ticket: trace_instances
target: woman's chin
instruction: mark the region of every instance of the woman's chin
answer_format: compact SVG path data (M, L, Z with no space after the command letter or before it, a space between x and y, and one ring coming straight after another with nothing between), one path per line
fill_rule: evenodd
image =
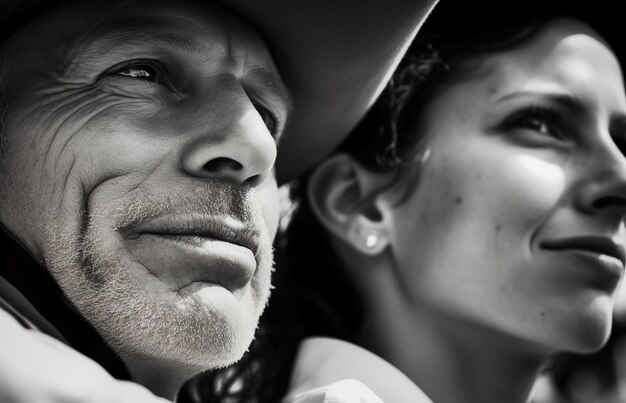
M599 300L588 306L586 310L581 312L571 311L560 325L555 322L555 333L551 338L552 343L557 351L585 354L596 352L604 346L609 338L612 326L613 305L609 298L603 300Z

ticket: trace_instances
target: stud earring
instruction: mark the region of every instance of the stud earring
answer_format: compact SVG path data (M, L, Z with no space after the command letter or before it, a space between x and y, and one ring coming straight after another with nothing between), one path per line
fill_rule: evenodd
M379 235L375 232L370 232L366 234L365 239L365 246L369 249L376 247L379 242Z

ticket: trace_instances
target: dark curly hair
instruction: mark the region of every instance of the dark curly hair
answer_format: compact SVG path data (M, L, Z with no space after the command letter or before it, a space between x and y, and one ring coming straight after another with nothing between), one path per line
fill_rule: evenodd
M588 22L608 41L617 38L612 45L618 54L624 55L617 24L608 23L607 19L626 14L623 2L597 0L591 8L588 1L529 0L516 4L495 0L469 1L444 0L436 7L405 56L382 95L365 117L337 151L347 153L371 171L397 172L397 178L412 177L416 166L414 161L425 144L422 114L431 99L444 89L471 75L480 73L480 60L483 55L512 48L530 39L543 24L555 18L571 16ZM291 185L291 197L296 206L286 230L280 232L275 244L277 268L274 278L275 288L269 306L264 315L255 341L242 361L228 369L210 372L191 381L181 401L190 401L215 402L248 402L275 403L281 400L287 389L299 341L308 336L326 336L353 341L361 326L364 314L360 298L334 252L328 234L313 214L305 196L309 175L305 174ZM609 5L623 11L606 11ZM410 180L406 190L411 191Z

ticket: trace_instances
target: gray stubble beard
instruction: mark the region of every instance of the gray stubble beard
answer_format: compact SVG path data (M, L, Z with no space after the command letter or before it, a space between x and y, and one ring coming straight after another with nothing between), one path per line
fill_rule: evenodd
M239 360L253 339L258 320L269 298L271 268L273 259L270 239L267 231L263 231L261 251L258 255L257 275L253 278L252 292L258 293L256 312L240 311L241 315L230 315L221 311L219 306L204 306L192 298L161 301L144 292L130 274L128 266L121 257L125 254L120 245L99 235L98 212L93 212L88 216L86 230L80 235L59 225L47 226L46 231L45 264L63 291L81 315L96 328L110 346L121 356L131 355L192 367L198 371L225 366ZM120 222L133 222L151 217L170 207L171 200L161 206L142 196L131 203L130 214L121 213L115 218L113 227L118 227ZM185 203L185 208L196 209L198 199L194 196L194 202ZM261 213L255 210L253 219L263 220ZM140 207L145 201L147 209Z

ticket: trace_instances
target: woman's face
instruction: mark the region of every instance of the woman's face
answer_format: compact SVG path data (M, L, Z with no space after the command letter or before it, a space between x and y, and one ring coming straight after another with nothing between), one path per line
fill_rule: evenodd
M624 271L626 195L626 100L620 66L612 52L592 29L577 20L557 20L547 25L529 41L513 49L481 58L478 72L446 89L435 98L424 114L430 155L423 165L419 185L409 199L394 210L392 245L410 301L473 324L517 337L550 350L588 351L602 346L609 331L614 297Z

